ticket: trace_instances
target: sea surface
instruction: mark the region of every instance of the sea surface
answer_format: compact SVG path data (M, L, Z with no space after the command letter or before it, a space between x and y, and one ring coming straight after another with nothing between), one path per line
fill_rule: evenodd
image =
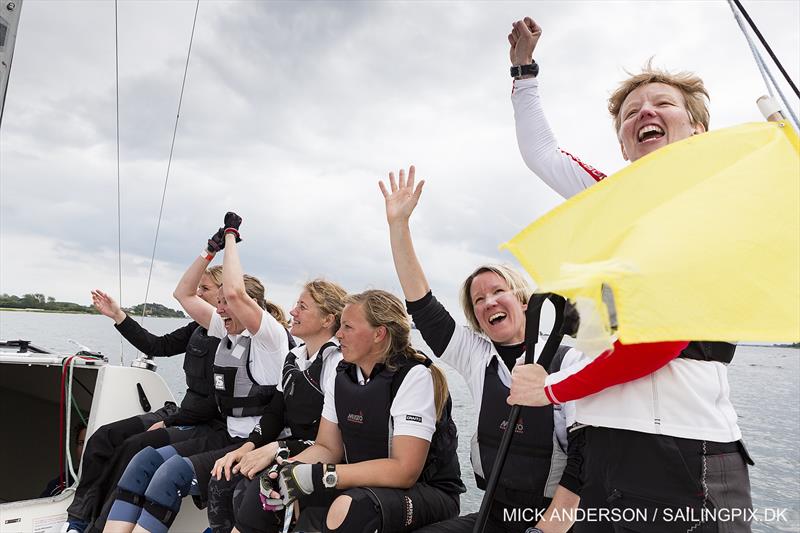
M800 532L800 401L800 349L783 347L740 345L729 370L732 399L737 411L745 442L756 463L750 470L754 506L761 521L753 524L753 530L759 532ZM103 316L95 315L0 311L0 340L25 339L59 352L75 352L78 344L106 355L112 364L128 364L137 355L136 350L120 339L111 320ZM483 494L475 486L469 461L469 439L474 430L477 413L462 378L444 365L454 403L454 416L460 432L459 453L463 476L469 492L462 498L462 513L477 511ZM169 384L178 400L182 398L184 387L181 356L157 360L158 370ZM186 319L146 318L143 325L153 333L162 334L173 330L187 323ZM418 333L414 331L413 340L419 348L430 353Z

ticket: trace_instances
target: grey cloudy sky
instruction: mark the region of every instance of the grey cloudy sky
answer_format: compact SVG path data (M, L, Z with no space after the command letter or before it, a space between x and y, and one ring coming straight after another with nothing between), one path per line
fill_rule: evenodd
M540 87L547 114L562 147L609 174L623 166L604 101L627 70L637 70L653 55L657 66L698 71L711 93L712 129L761 119L753 101L766 92L751 55L725 1L433 2L203 2L200 6L149 299L175 307L171 289L230 209L243 215L241 251L246 270L263 278L273 299L289 308L303 281L319 275L341 282L347 289L386 288L401 294L392 267L378 179L412 162L428 183L411 227L432 287L455 310L457 285L475 266L486 261L514 262L496 247L561 200L524 167L516 145L511 104L507 34L513 21L529 14L545 29L534 58L541 64ZM117 294L117 195L116 188L114 6L112 1L24 1L0 140L0 293L42 292L60 299L86 303L94 286ZM195 3L191 1L119 2L120 143L122 195L123 303L130 306L143 300ZM794 79L798 80L800 1L747 1L743 2Z

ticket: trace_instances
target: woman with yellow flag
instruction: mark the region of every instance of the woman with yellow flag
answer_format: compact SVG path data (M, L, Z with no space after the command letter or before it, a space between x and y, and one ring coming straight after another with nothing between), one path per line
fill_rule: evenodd
M743 446L735 412L730 400L726 365L733 359L734 345L704 342L640 344L636 350L616 342L613 349L583 363L584 367L565 378L562 371L549 376L543 368L529 364L515 369L508 403L535 406L575 400L576 422L584 426L583 469L580 509L586 512L575 523L575 531L749 531L752 504L747 463L753 464ZM700 78L690 73L673 74L651 68L649 63L642 73L625 80L608 101L624 159L633 162L669 144L708 130L707 93ZM526 164L546 183L564 197L570 197L602 180L605 175L564 151L560 150L541 110L533 52L542 30L530 17L514 23L510 36L514 107L518 142ZM604 389L594 382L598 372L623 371L628 382Z

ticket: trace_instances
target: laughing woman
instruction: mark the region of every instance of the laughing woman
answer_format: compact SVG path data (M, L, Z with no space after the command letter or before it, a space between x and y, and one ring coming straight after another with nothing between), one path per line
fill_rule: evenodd
M379 183L384 196L394 264L412 317L423 337L434 353L463 376L479 413L475 435L472 440L471 459L478 487L483 489L492 469L509 411L507 403L512 370L524 362L526 307L532 289L518 272L504 265L485 265L475 269L463 284L461 298L463 312L471 327L457 327L453 318L432 293L414 249L409 227L409 219L419 200L424 182L414 185L415 168L411 166L406 180L405 170L401 170L397 181L391 172L389 186ZM577 507L579 486L577 466L573 461L566 470L568 443L565 418L560 410L524 408L522 412L489 513L487 531L510 532L525 531L531 524L523 520L508 519L525 510L527 516L546 512L537 525L551 532L567 531L571 524L548 520L556 509ZM425 533L472 532L477 517L477 513L424 528ZM562 363L555 357L550 369L556 369ZM576 357L574 349L565 358Z
M451 403L444 375L429 359L415 351L409 342L410 322L399 299L384 291L371 290L348 298L337 335L344 360L327 381L321 421L315 444L296 456L280 470L279 492L266 490L273 499L265 502L270 505L299 499L301 512L297 529L328 532L371 533L377 531L388 533L412 531L424 525L458 515L460 493L464 492L456 451L457 432L450 416ZM244 505L260 507L259 502L249 498Z
M196 295L195 288L212 255L202 255L188 268L174 294L188 314L212 335L220 338L214 365L214 382L218 406L226 418L227 431L157 449L148 446L133 458L118 484L117 495L104 531L117 532L146 531L166 533L179 510L182 497L191 493L204 499L213 463L228 451L241 445L259 420L257 416L269 402L275 390L284 356L293 345L290 335L282 323L283 313L278 307L264 301L264 287L257 279L243 274L237 249L238 229L242 219L230 212L225 216L224 239L223 285L216 309Z

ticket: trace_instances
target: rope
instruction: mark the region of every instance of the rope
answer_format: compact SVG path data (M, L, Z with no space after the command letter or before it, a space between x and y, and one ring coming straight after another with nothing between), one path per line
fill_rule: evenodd
M739 10L745 18L752 29L759 39L761 43L765 48L776 65L781 72L788 83L793 90L796 96L800 99L800 92L787 73L780 62L763 36L740 2L739 0L733 0Z
M122 306L122 272L121 249L121 193L120 170L120 146L119 123L119 59L118 30L118 1L115 0L114 4L115 26L115 67L116 111L116 152L117 174L117 207L118 229L118 266L119 298L120 306ZM120 365L124 365L123 354L123 339L120 334Z
M767 67L756 46L744 25L744 23L734 5L734 0L728 0L729 5L733 13L734 17L742 32L754 57L756 63L768 92L771 97L773 96L772 87L774 87L778 94L788 115L793 123L796 130L800 130L800 123L790 104Z
M153 268L155 255L162 217L170 171L180 114L187 75L192 46L196 25L197 16L199 8L199 0L197 0L192 28L183 77L177 111L175 123L168 161L159 214L148 276L144 303L142 313L142 319L146 316L147 303Z

